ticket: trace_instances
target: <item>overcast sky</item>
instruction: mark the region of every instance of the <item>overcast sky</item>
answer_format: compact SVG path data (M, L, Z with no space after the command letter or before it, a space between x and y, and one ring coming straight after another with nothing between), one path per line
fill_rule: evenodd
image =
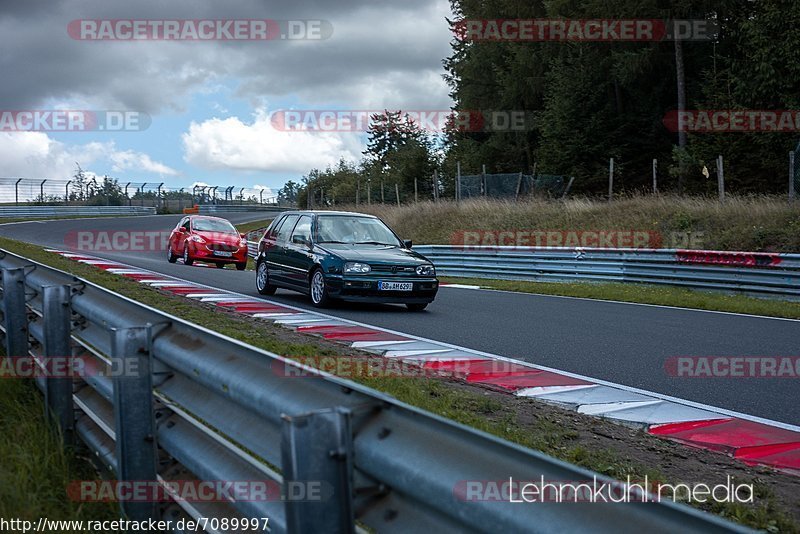
M0 111L64 109L130 111L149 114L153 121L146 130L119 132L0 132L0 177L67 179L78 161L84 169L130 181L161 181L180 187L199 182L276 188L314 168L334 163L341 158L358 160L364 147L363 133L281 132L270 123L270 113L277 109L446 110L451 104L443 77L442 60L450 54L449 7L447 0L329 0L291 1L237 0L216 1L186 0L121 2L105 0L0 0L0 66L4 75L0 88ZM73 39L68 32L69 22L84 19L236 19L325 20L332 26L332 36L323 40L213 41L109 41Z

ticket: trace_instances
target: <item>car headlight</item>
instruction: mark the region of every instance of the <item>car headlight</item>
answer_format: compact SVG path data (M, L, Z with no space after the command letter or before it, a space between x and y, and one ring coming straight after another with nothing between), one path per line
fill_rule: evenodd
M192 235L190 238L190 240L198 243L206 243L205 239L204 239L200 236L196 235Z
M359 274L367 273L371 271L370 265L364 263L354 262L347 262L344 266L344 274L352 273Z
M433 265L427 264L425 265L421 265L416 267L416 271L417 275L424 276L435 276L435 269Z

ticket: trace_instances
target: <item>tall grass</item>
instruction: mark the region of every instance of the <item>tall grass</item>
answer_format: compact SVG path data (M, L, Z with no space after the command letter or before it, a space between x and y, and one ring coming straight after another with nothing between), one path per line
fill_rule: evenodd
M531 200L520 201L493 199L471 199L457 203L451 200L429 201L401 206L381 204L336 207L370 213L379 216L404 238L420 244L450 244L456 232L463 230L601 230L607 231L636 230L659 232L666 247L672 242L674 233L696 232L695 241L699 248L725 250L800 252L800 201L791 206L784 197L766 196L729 197L723 205L715 199L673 196L630 196L609 202L583 198L568 199L563 201Z
M53 422L45 418L43 399L30 379L0 379L0 448L2 455L0 462L0 516L7 519L16 518L35 522L41 517L56 520L87 519L115 519L118 515L118 509L114 503L83 503L70 500L67 496L67 486L74 480L97 479L97 474L89 462L76 456L74 452L64 448L58 429Z

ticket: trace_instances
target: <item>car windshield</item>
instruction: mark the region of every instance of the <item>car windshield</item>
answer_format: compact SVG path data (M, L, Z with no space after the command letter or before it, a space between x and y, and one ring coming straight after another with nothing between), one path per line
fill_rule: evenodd
M347 244L372 245L400 246L400 242L390 229L379 219L361 216L318 216L317 223L315 241L319 243L343 243Z
M210 232L214 232L232 234L237 234L237 230L229 221L220 219L202 219L198 218L193 220L193 227L194 231Z

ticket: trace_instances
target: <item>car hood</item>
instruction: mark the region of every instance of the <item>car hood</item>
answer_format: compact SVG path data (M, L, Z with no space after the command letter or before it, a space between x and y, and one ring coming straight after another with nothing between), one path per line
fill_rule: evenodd
M405 264L416 264L431 263L425 257L412 250L404 249L396 247L388 247L339 244L324 244L315 246L346 261L358 261L370 263Z
M209 243L214 243L232 245L238 246L240 242L241 238L239 234L232 234L219 232L205 231L195 231L194 233L202 237Z

